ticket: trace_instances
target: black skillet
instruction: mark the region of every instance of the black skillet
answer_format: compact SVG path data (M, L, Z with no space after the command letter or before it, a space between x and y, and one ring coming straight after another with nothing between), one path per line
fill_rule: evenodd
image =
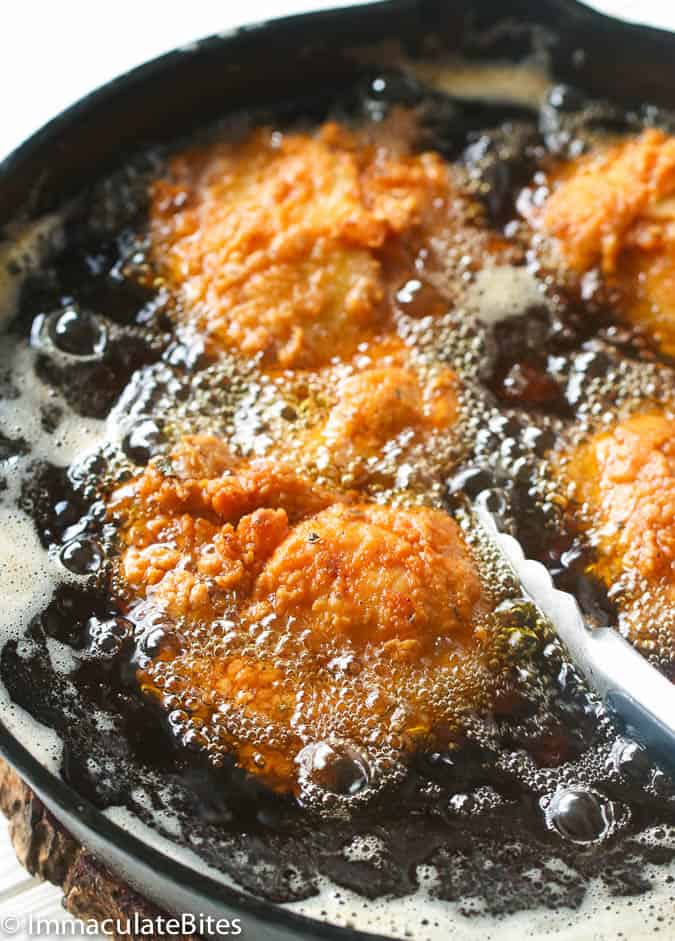
M343 51L387 39L399 39L411 54L422 52L426 36L450 51L516 60L531 51L533 41L548 51L555 79L578 85L591 95L613 98L625 105L645 101L675 107L675 34L618 22L571 0L390 0L368 6L297 16L206 39L183 50L174 51L119 78L83 99L40 130L0 165L0 229L15 217L30 219L55 208L145 143L171 138L231 109L282 100L322 83L338 80L355 68ZM295 937L356 938L375 937L309 920L254 898L174 861L118 827L46 769L0 723L0 751L61 822L115 872L167 910L242 919L245 935L262 941Z

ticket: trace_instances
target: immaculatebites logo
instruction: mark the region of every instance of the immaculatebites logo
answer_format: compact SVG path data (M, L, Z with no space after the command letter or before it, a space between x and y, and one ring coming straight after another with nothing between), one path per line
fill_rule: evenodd
M163 938L180 937L194 935L235 937L244 933L240 918L227 919L210 915L186 913L175 915L144 916L138 913L128 918L83 919L75 918L64 919L42 918L32 914L24 917L5 915L0 920L0 937L43 937L47 938L99 936Z

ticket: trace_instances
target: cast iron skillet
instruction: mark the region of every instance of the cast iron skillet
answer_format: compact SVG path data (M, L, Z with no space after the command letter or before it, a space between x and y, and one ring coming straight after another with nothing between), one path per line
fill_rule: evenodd
M53 209L144 144L170 138L233 108L280 100L344 75L354 68L342 51L386 39L400 39L411 53L421 50L423 38L432 35L449 50L481 54L481 43L473 39L482 33L490 37L482 52L516 60L531 49L533 30L550 55L555 78L581 86L592 95L619 99L625 105L645 101L675 107L675 35L615 21L571 0L388 0L367 6L292 17L209 38L163 56L107 84L54 119L0 164L0 229L17 216L27 221ZM118 827L62 781L46 770L0 722L0 751L63 824L117 874L167 910L241 919L244 932L262 941L296 938L372 938L376 936L320 923L256 899L174 861ZM521 26L504 30L506 20Z

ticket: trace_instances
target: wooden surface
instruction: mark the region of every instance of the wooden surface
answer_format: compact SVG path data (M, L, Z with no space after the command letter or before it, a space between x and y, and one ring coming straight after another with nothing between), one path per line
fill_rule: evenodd
M120 932L112 936L127 939L148 938L148 932L138 935L127 932L127 923L134 921L134 915L153 920L163 913L121 882L73 839L6 763L0 760L0 808L7 818L9 826L0 869L0 936L10 936L17 939L28 938L38 933L36 918L52 923L51 933L39 931L40 937L68 936L66 911L82 921L112 919L120 924ZM179 941L196 941L195 936L171 935ZM20 865L18 878L16 865L11 857L15 854ZM51 883L60 890L54 893L44 881Z

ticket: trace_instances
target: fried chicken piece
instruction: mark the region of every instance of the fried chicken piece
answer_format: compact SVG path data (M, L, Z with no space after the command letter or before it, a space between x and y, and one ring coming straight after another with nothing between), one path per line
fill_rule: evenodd
M647 328L667 353L675 352L675 189L675 138L650 128L640 135L612 146L601 147L567 165L552 176L553 192L541 208L532 209L528 214L533 224L555 238L564 262L579 275L598 269L607 287L618 290L622 314L630 321Z
M348 359L361 342L391 328L398 289L413 279L425 289L415 291L415 302L404 301L406 313L416 317L445 312L463 284L462 275L488 258L508 255L505 239L487 230L477 204L469 202L438 153L410 153L410 131L395 141L388 124L401 127L401 115L355 132L331 121L310 134L259 128L239 142L222 141L173 157L164 176L152 186L150 213L150 251L155 270L177 299L176 316L207 338L210 353L231 350L246 355L261 355L265 368L314 368L337 358Z
M297 525L276 549L256 581L248 619L260 620L272 613L278 619L293 617L293 631L308 632L308 641L317 651L345 638L356 651L383 646L391 658L417 657L444 639L466 640L472 629L471 616L481 596L480 582L456 523L444 513L420 508L396 509L367 504L348 505L336 504Z
M412 368L390 366L369 369L343 380L338 390L338 399L321 431L321 437L333 454L344 462L346 454L369 456L382 449L383 445L406 429L420 436L428 432L448 428L457 417L457 381L454 373L446 367L425 384Z
M443 455L443 471L447 472L450 448L459 411L459 381L454 371L442 364L415 364L404 346L390 341L369 348L365 364L349 371L326 372L324 398L328 400L328 408L319 408L300 437L302 459L308 459L324 473L363 487L374 481L393 480L401 467L412 463L419 474Z
M581 506L583 519L590 530L599 555L595 572L610 584L628 570L636 570L646 581L662 584L675 595L675 421L658 412L634 416L618 423L612 430L598 434L570 455L563 468L564 477L573 484L575 501Z
M482 662L483 622L489 608L476 566L456 523L444 512L421 507L399 508L356 502L356 496L323 489L285 468L264 462L232 463L218 440L190 438L173 454L174 477L155 463L114 495L110 510L120 527L119 592L140 636L144 622L165 619L170 640L140 663L139 679L143 689L175 713L184 714L184 733L215 753L230 752L241 766L280 790L297 789L302 749L326 740L347 742L362 751L393 748L401 753L443 740L468 712L486 705L486 670ZM215 469L215 477L190 476Z
M275 546L286 536L290 525L330 504L335 499L331 491L313 485L287 468L263 462L234 470L235 463L221 440L207 436L187 436L172 457L175 476L167 476L152 463L141 476L117 490L111 504L112 513L123 512L125 520L124 540L127 547L122 559L121 574L130 588L144 592L152 586L154 599L173 617L192 615L210 616L221 607L220 597L224 592L245 590Z
M363 146L355 135L330 122L313 135L258 129L237 145L225 141L172 159L167 178L154 183L149 223L153 257L161 275L181 294L183 315L219 349L235 349L246 355L262 353L267 363L288 366L314 366L342 353L351 353L364 334L381 322L384 288L376 252L392 239L419 226L436 200L447 198L449 184L445 168L437 155L391 156L374 146Z

